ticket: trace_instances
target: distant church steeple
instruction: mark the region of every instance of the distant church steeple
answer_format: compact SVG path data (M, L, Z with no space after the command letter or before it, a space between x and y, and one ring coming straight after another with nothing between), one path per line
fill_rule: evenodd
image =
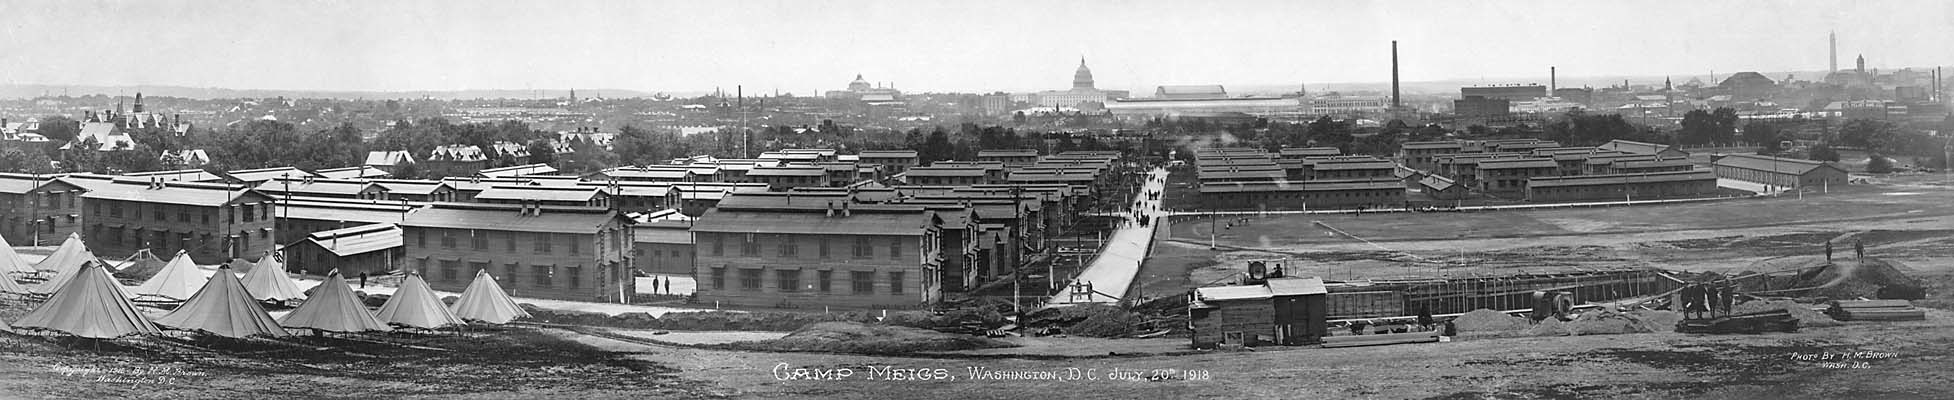
M137 92L135 96L134 101L132 112L140 114L144 112L143 96L141 92Z
M1857 57L1857 72L1863 75L1866 71L1866 63L1865 59L1862 54Z

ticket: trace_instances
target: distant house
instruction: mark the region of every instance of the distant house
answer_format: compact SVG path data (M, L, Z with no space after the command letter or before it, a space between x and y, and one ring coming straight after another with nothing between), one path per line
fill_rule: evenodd
M415 159L407 151L370 151L367 155L365 161L362 165L368 167L372 167L386 172L389 174L397 174L399 168L416 163Z
M159 156L159 161L165 166L171 168L200 168L212 162L206 151L202 149L182 149L173 151L163 151Z
M435 148L426 159L425 170L432 176L472 176L487 167L489 161L487 156L480 147L469 145L448 145Z

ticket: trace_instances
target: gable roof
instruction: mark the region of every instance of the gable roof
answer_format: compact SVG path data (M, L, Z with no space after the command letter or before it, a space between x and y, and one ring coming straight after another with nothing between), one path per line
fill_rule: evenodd
M324 169L315 171L316 174L322 177L330 179L343 179L376 178L390 176L391 174L385 171L370 165L364 165L351 167Z
M478 175L491 178L514 177L529 175L544 175L556 173L557 169L546 164L528 164L514 166L486 169L481 170L477 172Z
M305 240L337 256L343 257L402 247L404 243L403 233L398 226L390 223L383 223L310 233Z
M363 165L368 166L393 166L409 164L414 164L415 161L411 154L405 151L369 151L364 161Z
M521 200L560 201L589 202L596 200L605 193L602 187L584 186L562 187L534 186L495 186L482 191L473 197L477 200L506 200L510 201Z
M25 194L43 188L50 190L68 190L81 189L81 187L64 180L61 175L44 174L40 175L12 173L0 173L0 193L15 194Z
M1657 154L1672 149L1669 145L1656 144L1641 142L1615 139L1596 147L1597 149L1610 150L1634 154ZM1683 152L1678 149L1677 152Z
M309 177L318 177L317 175L294 167L276 167L270 168L230 171L224 173L236 181L247 182L262 182L283 179L301 179Z
M542 215L524 215L518 211L523 207L516 205L446 203L437 203L410 214L400 225L404 227L414 227L533 232L594 234L601 227L621 217L611 210L599 207L542 206Z
M709 211L695 222L691 230L697 232L766 234L809 234L921 236L925 231L931 219L927 211L896 213L874 213L850 211L850 216L842 217L839 211L834 218L819 212L778 212L729 210L716 208Z
M1728 155L1714 162L1716 166L1740 168L1761 171L1799 175L1803 175L1821 168L1829 168L1843 172L1843 169L1829 163L1817 161L1753 155Z
M82 195L82 199L100 199L139 202L162 203L208 207L242 203L270 202L271 198L247 186L233 186L222 184L178 182L165 182L159 187L152 187L140 181L118 180L108 184L85 185L90 191Z

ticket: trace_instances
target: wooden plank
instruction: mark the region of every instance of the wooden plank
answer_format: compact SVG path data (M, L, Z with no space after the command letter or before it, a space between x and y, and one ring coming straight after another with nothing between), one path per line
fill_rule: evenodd
M1413 343L1438 342L1438 332L1431 331L1429 332L1416 332L1389 334L1337 336L1324 337L1322 346L1328 348Z

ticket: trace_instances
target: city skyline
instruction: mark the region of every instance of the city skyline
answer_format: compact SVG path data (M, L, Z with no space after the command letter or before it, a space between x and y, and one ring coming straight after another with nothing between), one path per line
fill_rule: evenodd
M1820 2L1617 3L1568 5L1550 2L1374 2L1193 4L1182 2L987 3L937 2L746 2L718 4L663 2L492 2L493 7L469 8L429 1L393 3L315 2L284 4L167 1L154 3L37 3L0 5L0 17L17 44L0 63L0 84L208 87L332 91L517 90L580 88L687 92L744 86L748 92L809 94L842 88L855 74L911 92L1029 91L1064 88L1079 56L1087 59L1103 88L1132 89L1181 84L1369 83L1389 81L1389 41L1399 40L1405 82L1545 83L1546 67L1559 66L1563 82L1582 77L1792 71L1825 71L1828 33L1838 31L1840 59L1864 55L1872 67L1943 65L1949 60L1932 44L1954 34L1954 4L1939 2L1834 3Z

